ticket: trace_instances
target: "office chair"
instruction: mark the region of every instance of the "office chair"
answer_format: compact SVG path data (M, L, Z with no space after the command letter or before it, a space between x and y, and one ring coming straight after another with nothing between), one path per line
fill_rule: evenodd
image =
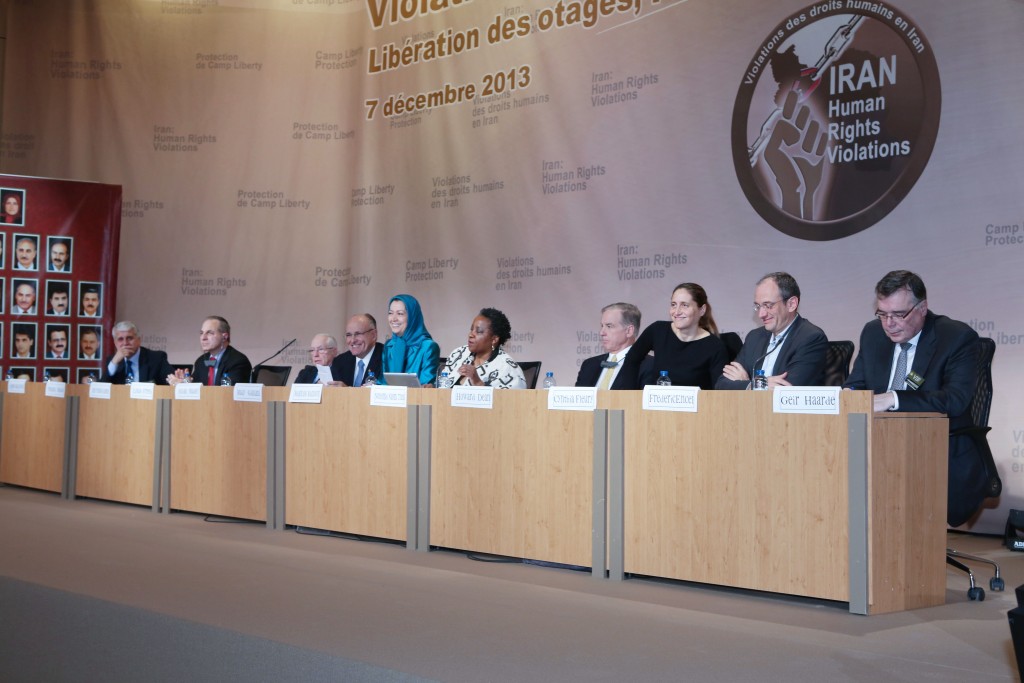
M973 426L951 431L950 436L967 436L972 439L985 467L988 478L985 498L998 498L1001 492L1002 484L986 436L990 429L988 422L993 390L991 367L996 345L991 338L981 337L978 341L978 379L974 395L969 408ZM976 585L973 572L962 560L992 565L994 574L989 583L991 591L1003 591L1005 587L998 564L991 560L960 552L951 548L946 549L946 563L966 573L969 579L968 599L982 601L985 595L984 589Z
M725 344L727 351L728 362L734 361L742 347L742 340L739 334L735 332L722 332L719 336L723 343Z
M263 384L266 386L286 386L291 370L291 366L257 365L252 372L253 382Z
M850 371L850 362L854 352L854 343L850 341L829 341L826 358L826 373L825 386L841 386L848 378Z
M535 389L540 375L541 361L528 361L526 362L518 362L519 367L523 372L526 381L527 389Z

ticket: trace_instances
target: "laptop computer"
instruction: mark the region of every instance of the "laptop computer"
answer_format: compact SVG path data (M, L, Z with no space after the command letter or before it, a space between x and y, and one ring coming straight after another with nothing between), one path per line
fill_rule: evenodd
M414 388L420 388L421 384L416 373L395 373L385 372L384 378L387 385L394 386L402 386Z

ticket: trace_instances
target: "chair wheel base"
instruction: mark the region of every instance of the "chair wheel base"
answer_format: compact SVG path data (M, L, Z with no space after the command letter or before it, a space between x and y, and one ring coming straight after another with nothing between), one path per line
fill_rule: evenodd
M983 588L979 587L973 587L968 590L967 594L970 601L984 601L985 597L985 593Z
M1005 587L1004 580L1000 577L992 577L990 580L990 589L996 592L1000 592L1004 591Z

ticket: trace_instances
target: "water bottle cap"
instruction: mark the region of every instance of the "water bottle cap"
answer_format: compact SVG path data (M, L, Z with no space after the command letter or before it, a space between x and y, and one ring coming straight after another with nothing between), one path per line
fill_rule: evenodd
M660 376L666 376L668 375L668 371L666 370L661 370L660 372Z

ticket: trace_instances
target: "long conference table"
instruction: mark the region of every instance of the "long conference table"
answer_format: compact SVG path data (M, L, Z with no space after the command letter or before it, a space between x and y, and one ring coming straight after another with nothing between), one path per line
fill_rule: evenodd
M947 419L940 414L873 413L870 392L842 392L838 416L773 413L771 392L700 392L697 413L644 410L641 392L598 391L596 411L549 410L545 391L496 391L491 409L452 407L448 391L408 389L406 407L371 406L369 390L325 389L319 404L289 403L288 387L264 387L261 402L235 401L231 387L202 387L200 400L177 400L171 387L155 387L151 399L131 398L128 387L112 386L109 399L90 398L87 385L67 385L63 399L47 396L42 383L27 383L25 393L0 393L0 483L150 507L155 512L187 511L264 522L271 530L299 526L399 541L412 551L446 548L582 567L601 579L649 576L844 602L854 614L877 614L943 604L945 593Z

